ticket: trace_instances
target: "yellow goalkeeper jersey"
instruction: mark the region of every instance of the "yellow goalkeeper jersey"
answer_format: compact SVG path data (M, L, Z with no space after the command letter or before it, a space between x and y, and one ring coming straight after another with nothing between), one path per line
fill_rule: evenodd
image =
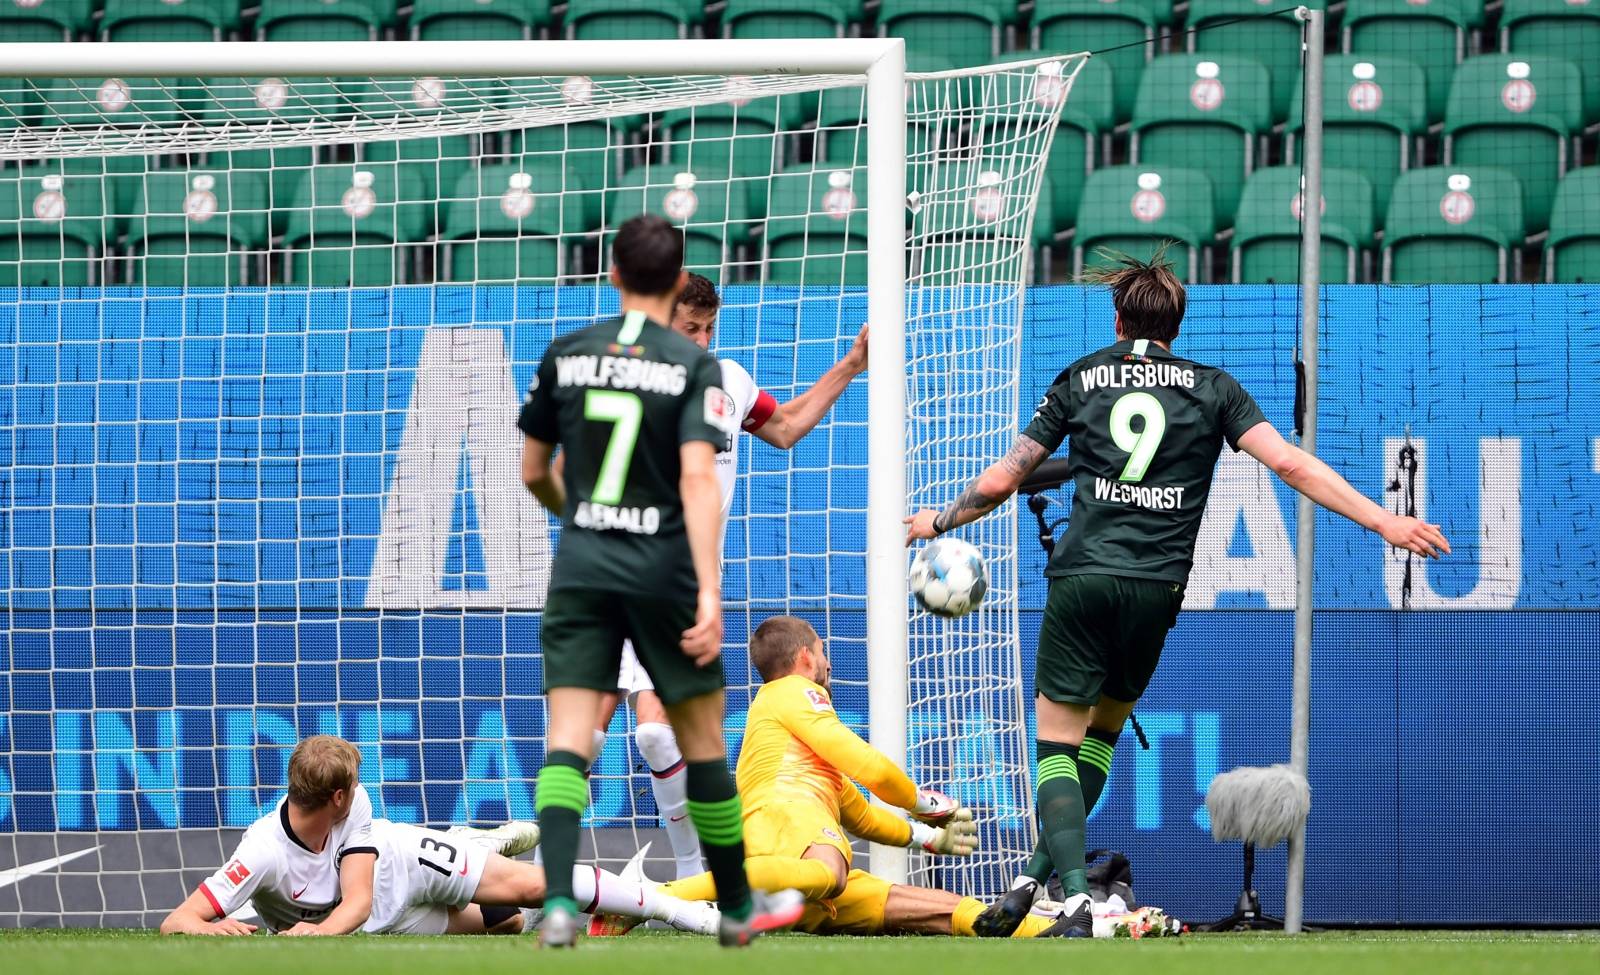
M844 725L836 713L827 690L801 675L792 675L764 684L750 705L736 776L746 817L772 804L813 805L830 820L861 836L879 842L906 842L911 830L904 821L869 806L850 780L854 779L889 805L909 809L916 803L917 787L895 764Z

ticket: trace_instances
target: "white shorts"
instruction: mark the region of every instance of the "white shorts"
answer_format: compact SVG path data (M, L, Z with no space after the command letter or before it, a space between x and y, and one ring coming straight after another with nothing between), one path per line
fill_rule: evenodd
M372 913L362 929L369 933L442 934L447 932L450 909L465 909L476 892L490 855L483 847L463 837L411 825L374 820L373 837L380 851L375 874Z
M634 695L642 691L655 691L654 686L649 674L639 661L630 641L624 641L618 680L618 689L623 692L625 698L631 700Z

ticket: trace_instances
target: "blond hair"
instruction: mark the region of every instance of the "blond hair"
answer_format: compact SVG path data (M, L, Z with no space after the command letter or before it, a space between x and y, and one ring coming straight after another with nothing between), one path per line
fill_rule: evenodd
M313 811L324 807L338 790L351 791L357 783L361 754L354 744L332 735L316 735L303 740L293 749L288 766L288 800L302 809Z
M1178 336L1186 305L1186 292L1166 258L1166 245L1162 244L1147 262L1124 254L1102 249L1099 253L1111 263L1086 270L1081 277L1087 282L1110 287L1114 306L1121 320L1123 338L1142 339L1170 343Z

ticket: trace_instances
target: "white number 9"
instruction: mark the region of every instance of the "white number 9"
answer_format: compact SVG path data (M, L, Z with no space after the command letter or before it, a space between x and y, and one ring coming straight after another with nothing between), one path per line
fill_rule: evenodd
M1165 433L1166 421L1164 409L1157 398L1146 392L1131 392L1119 398L1113 406L1110 415L1110 432L1116 447L1131 454L1118 480L1125 482L1137 482L1142 481ZM1143 418L1143 429L1137 432L1132 429L1132 421L1135 416Z

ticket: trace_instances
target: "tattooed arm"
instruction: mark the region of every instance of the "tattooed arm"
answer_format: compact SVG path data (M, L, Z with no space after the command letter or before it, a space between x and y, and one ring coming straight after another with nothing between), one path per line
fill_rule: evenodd
M1019 486L1049 455L1049 450L1029 436L1018 436L1006 455L987 469L963 490L959 496L942 512L926 509L906 519L907 529L907 546L917 539L929 539L976 520L993 510L1015 493Z

